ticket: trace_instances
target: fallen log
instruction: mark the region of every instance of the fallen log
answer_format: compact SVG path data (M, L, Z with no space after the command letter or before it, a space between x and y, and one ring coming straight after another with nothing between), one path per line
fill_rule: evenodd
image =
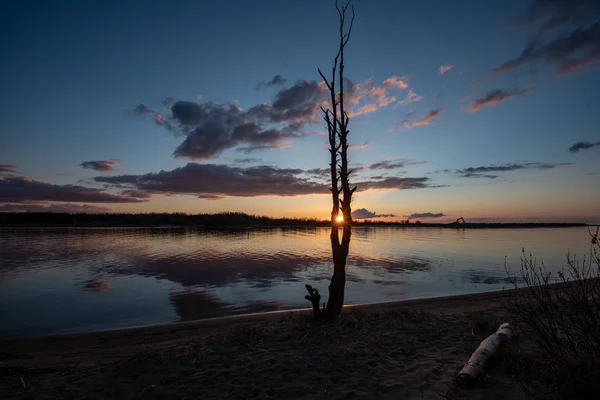
M463 388L472 386L474 381L484 374L487 365L489 361L497 351L500 346L505 342L511 339L513 335L512 328L509 323L503 323L495 333L483 340L459 373L457 377L457 383Z

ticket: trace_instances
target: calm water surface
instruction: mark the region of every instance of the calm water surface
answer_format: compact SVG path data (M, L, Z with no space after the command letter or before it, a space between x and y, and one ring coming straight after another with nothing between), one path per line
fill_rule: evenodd
M328 228L212 231L184 228L39 228L0 228L0 336L48 334L146 325L244 313L311 306L304 298L304 284L309 283L326 294L332 268ZM584 256L589 250L588 228L469 229L378 227L354 228L347 270L346 303L357 303L385 301L492 290L510 286L505 269L505 257L509 267L518 272L522 247L531 252L551 270L557 270L564 266L567 251Z

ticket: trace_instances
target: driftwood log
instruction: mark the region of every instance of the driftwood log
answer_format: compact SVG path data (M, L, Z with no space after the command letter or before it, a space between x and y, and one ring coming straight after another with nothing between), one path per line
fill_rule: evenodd
M512 327L507 323L503 323L495 333L483 340L459 373L457 377L458 385L464 388L472 386L474 381L484 374L487 365L500 346L511 339L513 335Z

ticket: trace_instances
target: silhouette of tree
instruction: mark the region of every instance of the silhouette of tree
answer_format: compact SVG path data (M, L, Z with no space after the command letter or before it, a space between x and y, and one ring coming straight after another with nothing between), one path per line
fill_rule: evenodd
M332 226L330 235L334 270L329 287L329 296L327 304L320 309L321 296L317 290L306 284L308 295L304 297L312 303L314 315L316 320L334 321L340 314L343 306L346 275L345 270L352 230L351 201L356 188L350 188L349 177L352 171L348 169L348 128L349 118L344 106L344 49L350 38L355 15L353 5L351 9L352 15L348 25L346 19L351 0L341 7L336 0L336 7L339 17L339 47L333 63L331 79L327 79L319 68L318 71L329 91L330 97L330 108L321 107L328 131L330 158L332 205L331 222ZM342 230L342 237L340 242L340 230ZM338 219L341 213L343 220Z

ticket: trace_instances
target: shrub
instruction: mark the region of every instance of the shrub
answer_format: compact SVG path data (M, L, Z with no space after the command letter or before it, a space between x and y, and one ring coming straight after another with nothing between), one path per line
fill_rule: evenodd
M567 266L554 277L547 270L543 263L538 264L531 254L527 257L524 250L521 259L521 271L519 279L512 277L514 286L518 289L514 296L507 296L504 301L504 307L513 315L523 342L530 344L529 348L524 348L516 366L521 385L528 395L538 398L546 395L555 395L567 398L600 398L600 254L599 229L594 233L590 231L591 243L589 256L579 260L567 253ZM539 383L546 387L540 390Z

